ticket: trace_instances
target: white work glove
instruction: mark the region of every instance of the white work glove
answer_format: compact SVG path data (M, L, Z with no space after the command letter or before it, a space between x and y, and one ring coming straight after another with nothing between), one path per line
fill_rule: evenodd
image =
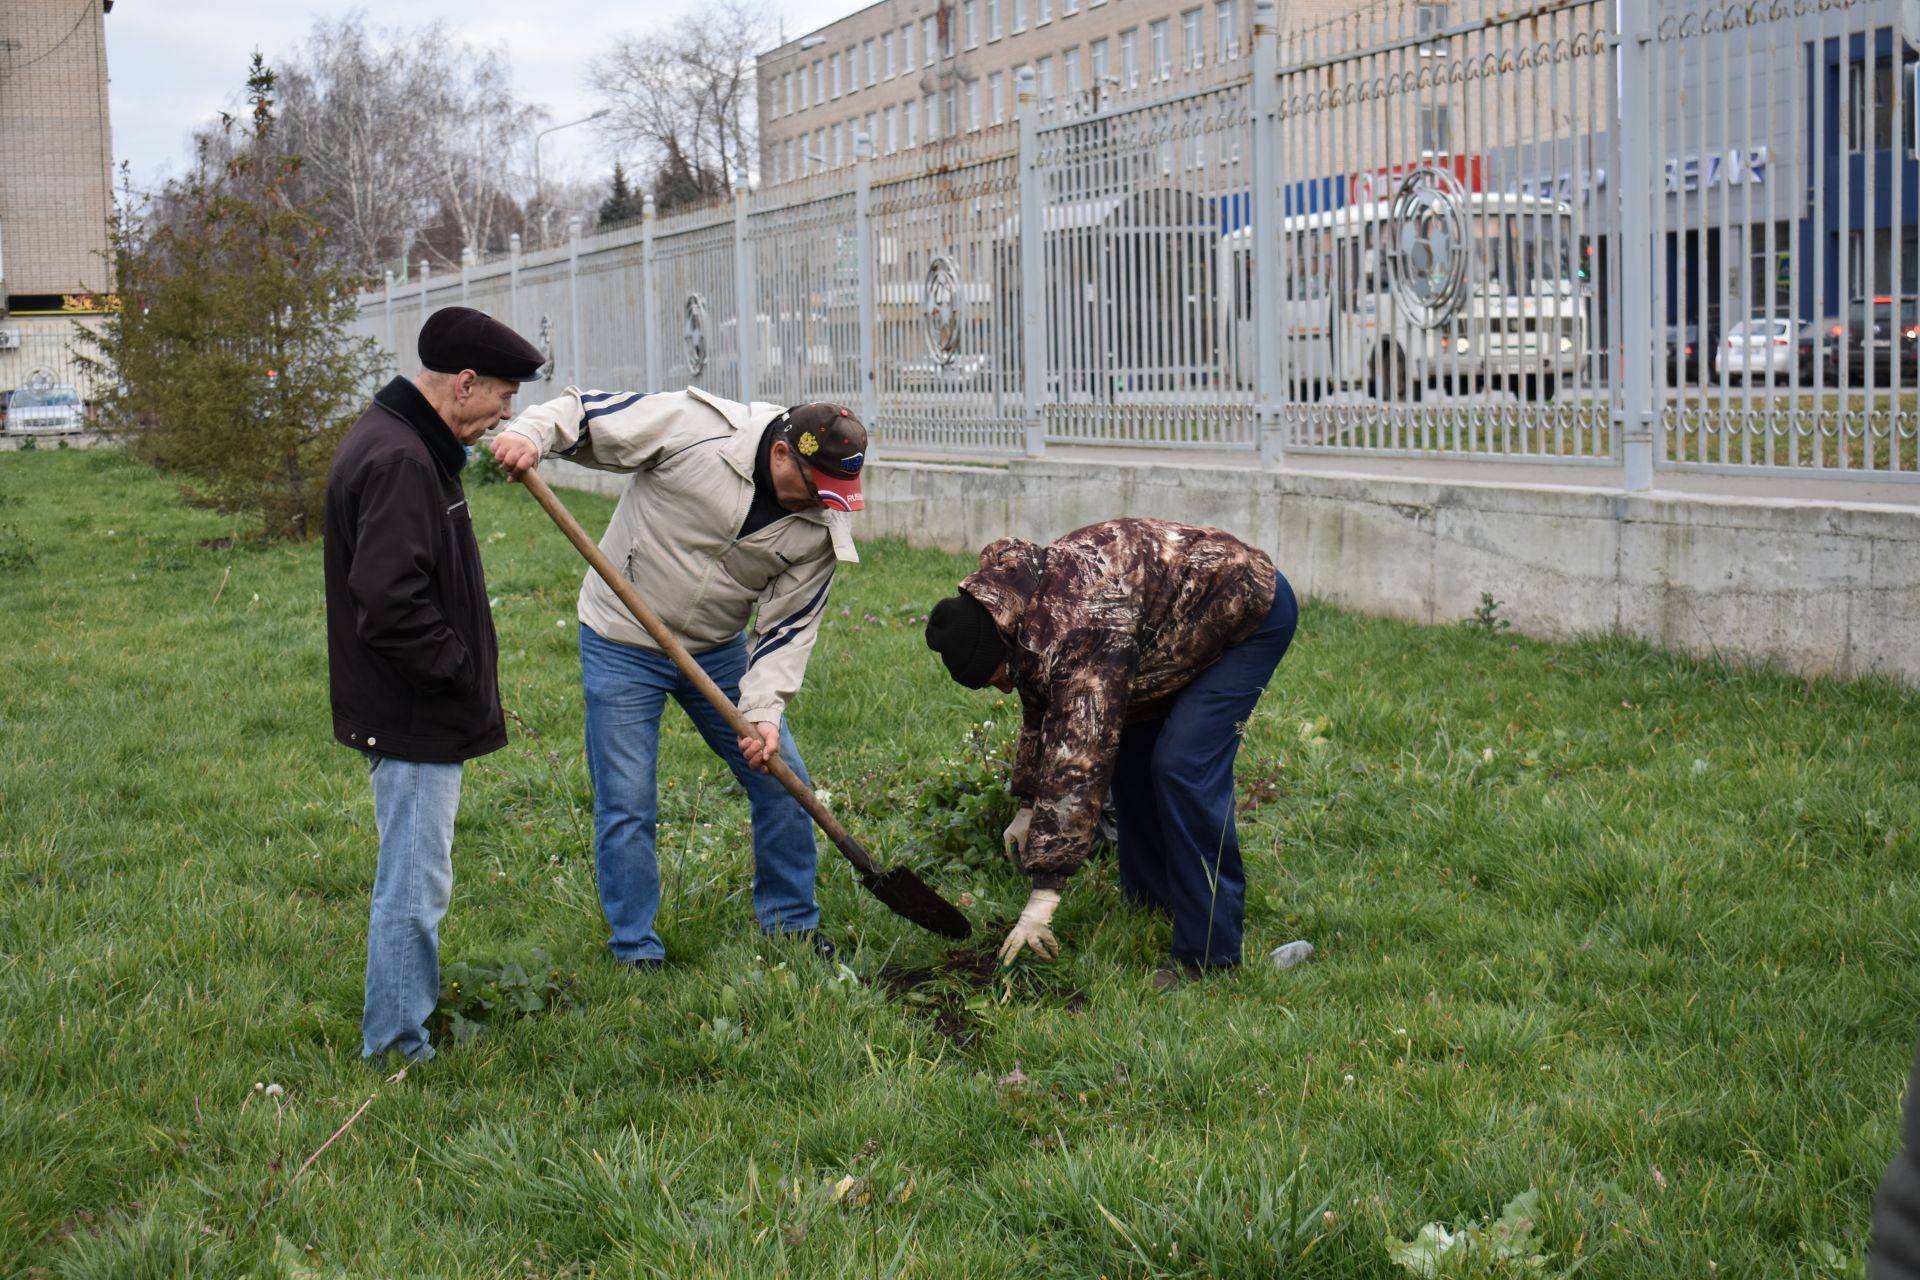
M1026 843L1033 812L1031 806L1022 806L1003 833L1003 850L1007 858L1016 868L1020 867L1020 851Z
M1030 949L1042 959L1052 960L1058 956L1058 946L1050 926L1051 919L1060 901L1059 891L1035 888L1015 925L1000 948L999 956L1002 967L1011 965L1023 949Z

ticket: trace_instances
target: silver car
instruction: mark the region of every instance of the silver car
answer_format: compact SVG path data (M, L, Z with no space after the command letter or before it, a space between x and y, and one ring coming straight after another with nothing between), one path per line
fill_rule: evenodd
M79 432L85 426L85 410L81 395L75 385L30 382L13 392L7 406L6 429L10 432Z
M1739 322L1728 331L1721 343L1719 371L1727 380L1736 382L1751 378L1767 381L1793 379L1798 371L1799 339L1812 327L1802 321L1789 318L1756 318Z

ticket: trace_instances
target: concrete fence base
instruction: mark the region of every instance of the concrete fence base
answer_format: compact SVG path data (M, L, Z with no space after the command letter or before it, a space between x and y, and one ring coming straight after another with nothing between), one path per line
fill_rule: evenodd
M1322 472L1037 460L1001 466L877 462L864 479L868 508L855 519L861 538L899 537L915 544L970 552L1006 534L1043 542L1084 524L1121 515L1153 516L1222 527L1266 549L1300 593L1363 612L1429 623L1449 623L1471 616L1486 591L1518 632L1550 639L1616 632L1682 651L1780 667L1803 675L1884 676L1920 686L1920 508L1480 482L1444 482ZM554 483L611 493L623 479L549 462Z

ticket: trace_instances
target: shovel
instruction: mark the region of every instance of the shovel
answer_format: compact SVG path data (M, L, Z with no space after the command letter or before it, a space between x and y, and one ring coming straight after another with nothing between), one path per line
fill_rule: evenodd
M777 752L768 761L768 771L784 785L857 872L862 885L895 914L941 936L963 940L971 934L971 924L963 914L906 867L882 870L863 846L839 823ZM528 470L518 479L684 675L723 716L739 737L757 739L758 734L577 522L535 470Z

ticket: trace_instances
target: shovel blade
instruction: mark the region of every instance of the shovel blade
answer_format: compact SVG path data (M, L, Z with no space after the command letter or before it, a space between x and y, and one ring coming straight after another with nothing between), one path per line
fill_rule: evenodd
M925 929L950 939L963 940L971 936L972 924L962 913L906 867L897 867L877 874L860 874L864 886L894 913Z

